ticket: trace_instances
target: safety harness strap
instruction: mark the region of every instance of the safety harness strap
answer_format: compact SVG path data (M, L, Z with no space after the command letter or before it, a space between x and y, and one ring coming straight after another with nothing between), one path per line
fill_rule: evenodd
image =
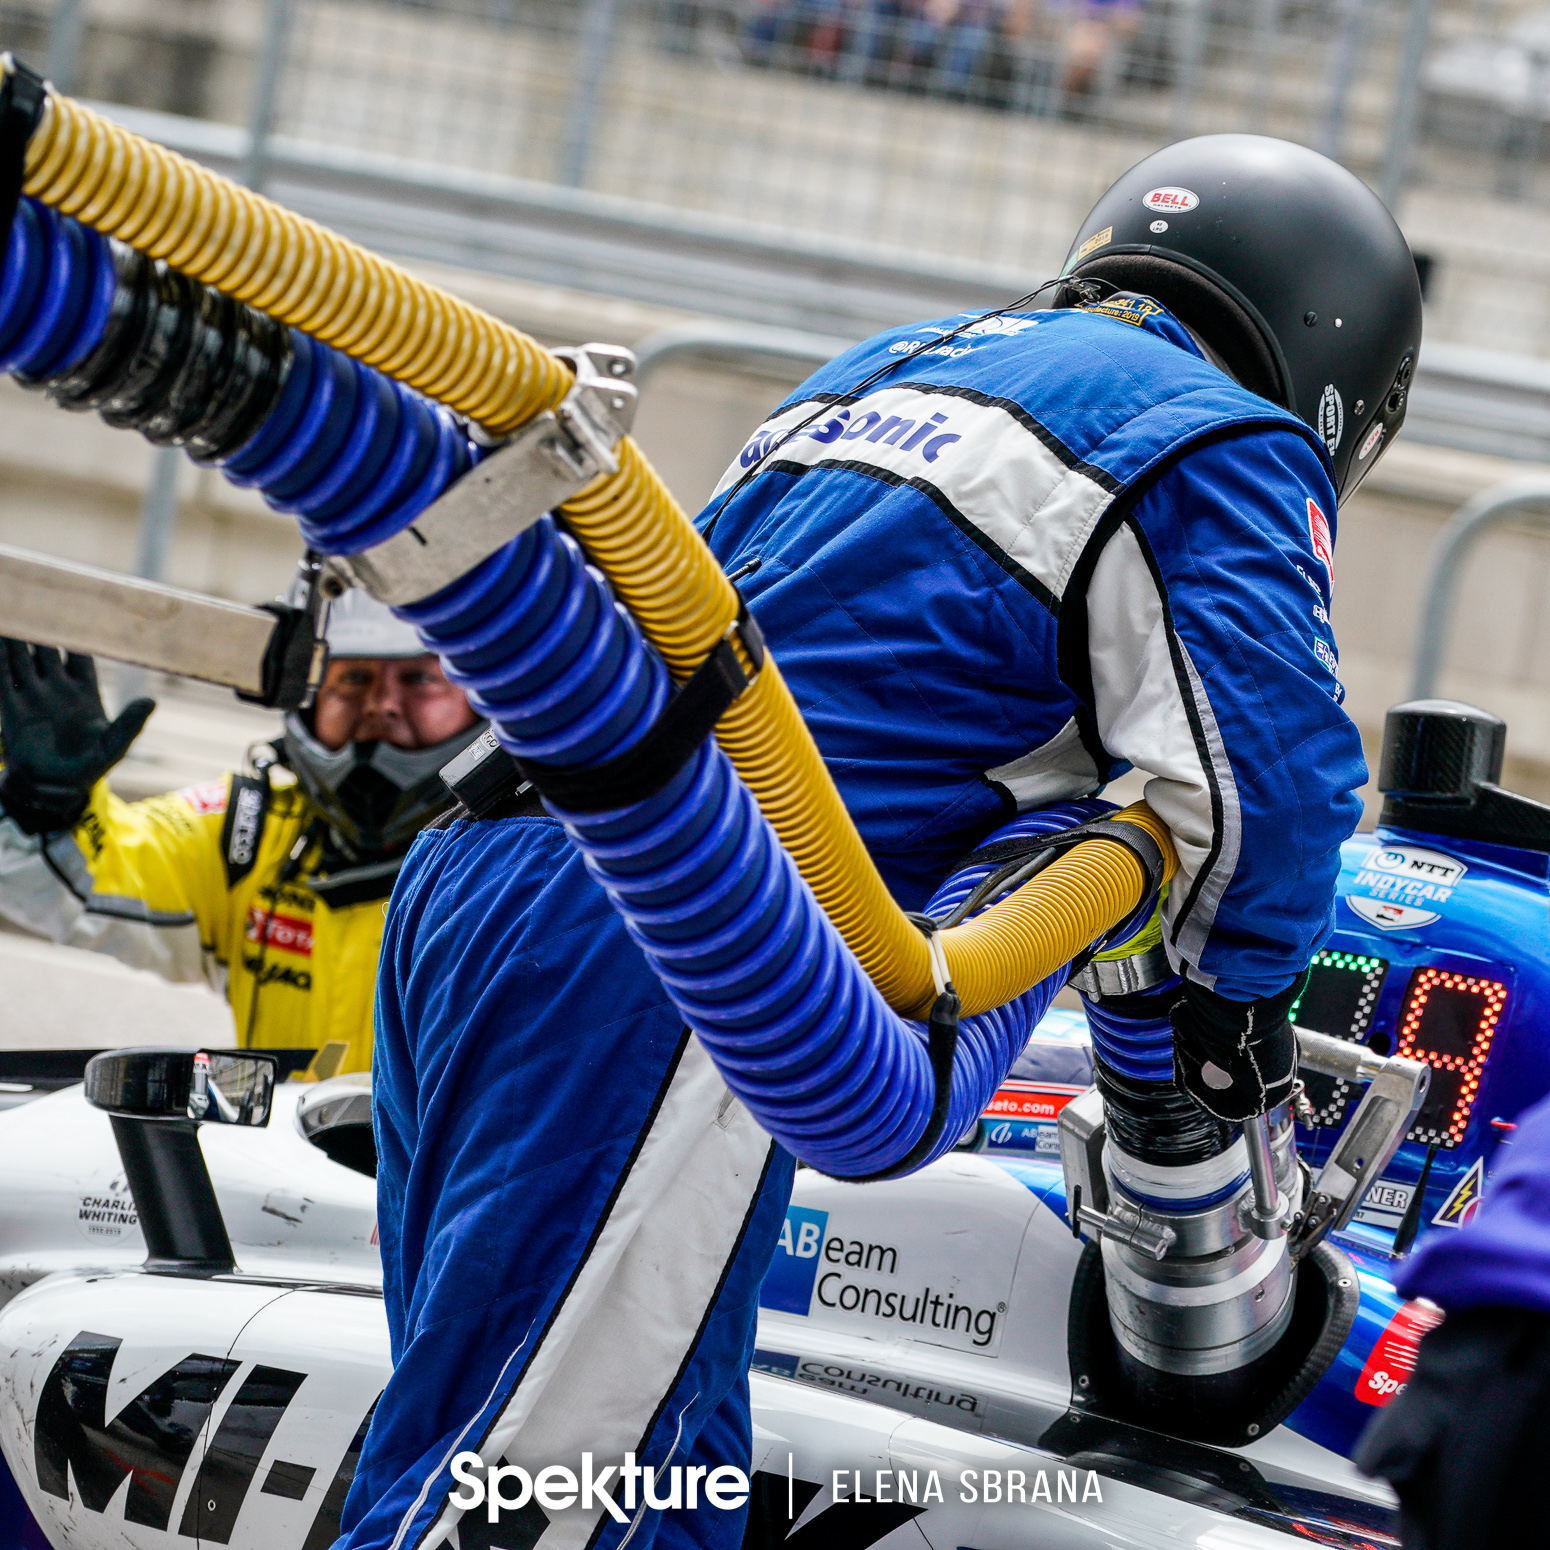
M675 693L645 736L621 756L587 768L569 768L514 758L498 745L493 732L488 732L442 770L442 779L462 802L468 817L507 816L507 801L524 783L563 811L575 813L610 811L642 801L662 790L695 754L727 709L753 682L764 664L766 647L756 622L744 603L722 640ZM733 641L740 640L753 671L745 671Z

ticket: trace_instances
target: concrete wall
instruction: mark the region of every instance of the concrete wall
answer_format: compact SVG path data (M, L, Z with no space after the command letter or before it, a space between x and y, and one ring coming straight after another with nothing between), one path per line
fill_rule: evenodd
M1446 516L1478 490L1529 470L1521 463L1408 444L1401 439L1342 515L1338 545L1335 620L1350 711L1362 729L1374 762L1384 709L1407 694L1418 598L1430 548ZM0 541L120 569L130 567L150 451L135 435L111 430L94 417L71 415L8 382L0 383ZM1525 526L1503 531L1483 544L1465 575L1443 692L1490 707L1510 723L1508 784L1550 800L1550 536ZM640 442L681 501L697 510L750 430L793 382L680 363L661 370L645 392L637 426ZM286 584L299 548L294 525L210 472L184 466L181 521L166 580L245 601L272 596ZM451 271L426 269L426 274L548 342L605 339L631 344L686 314L587 294ZM210 694L178 697L124 777L135 792L198 777L210 764L225 765L273 721Z

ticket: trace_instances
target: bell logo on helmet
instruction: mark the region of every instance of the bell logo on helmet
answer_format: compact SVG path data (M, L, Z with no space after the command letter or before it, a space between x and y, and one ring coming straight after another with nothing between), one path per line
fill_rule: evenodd
M1382 442L1385 432L1385 426L1381 423L1377 423L1372 428L1362 443L1358 453L1358 461L1365 461L1376 449Z
M1143 198L1142 203L1148 210L1171 213L1184 213L1194 210L1199 204L1199 196L1188 188L1165 186L1150 190Z
M1343 434L1344 422L1343 398L1332 383L1325 386L1317 408L1316 427L1332 459L1335 455Z

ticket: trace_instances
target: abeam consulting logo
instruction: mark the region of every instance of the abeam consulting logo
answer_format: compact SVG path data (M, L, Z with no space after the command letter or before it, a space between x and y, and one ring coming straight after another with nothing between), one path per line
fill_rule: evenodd
M904 1279L907 1288L915 1286L907 1265L901 1277L899 1247L828 1232L829 1212L791 1205L788 1210L772 1265L761 1290L760 1301L764 1308L806 1317L814 1312L814 1301L829 1313L914 1327L927 1342L957 1345L960 1339L974 1350L984 1350L995 1342L1005 1302L977 1307L959 1299L957 1290L900 1289L893 1278Z
M828 1222L828 1211L789 1206L774 1257L760 1293L761 1305L772 1310L805 1316L809 1311L822 1245Z

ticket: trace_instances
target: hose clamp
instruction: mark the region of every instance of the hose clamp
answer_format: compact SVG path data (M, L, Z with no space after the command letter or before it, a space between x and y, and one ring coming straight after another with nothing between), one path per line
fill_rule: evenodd
M1092 960L1067 982L1075 989L1092 998L1126 996L1144 992L1166 981L1172 973L1164 947L1159 943L1141 952L1118 960Z
M358 585L388 605L410 605L444 589L599 477L619 470L616 447L632 426L638 394L632 381L634 355L622 346L593 343L553 352L573 366L577 379L561 404L528 420L502 446L477 464L398 534L367 550L331 558L328 568L348 585Z

